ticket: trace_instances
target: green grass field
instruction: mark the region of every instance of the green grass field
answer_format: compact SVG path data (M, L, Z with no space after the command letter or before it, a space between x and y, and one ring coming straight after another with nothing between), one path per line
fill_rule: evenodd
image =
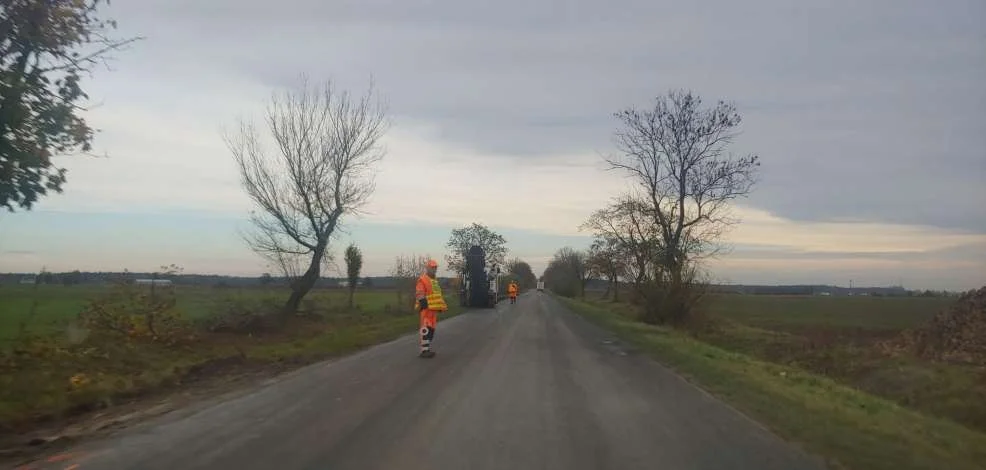
M981 468L986 459L986 380L982 370L884 355L877 346L903 329L917 327L954 300L941 298L909 298L713 295L705 299L698 309L714 320L716 327L693 335L636 323L629 305L596 300L581 301L565 300L576 311L609 328L785 436L849 468L899 469L922 468ZM338 290L315 290L306 300L302 309L319 315L320 322L300 324L275 334L258 336L214 334L189 347L173 348L102 345L106 356L88 355L86 344L45 356L30 357L18 367L6 368L0 380L0 429L15 433L34 422L112 403L121 398L178 385L205 366L211 375L237 374L237 367L210 368L210 364L224 364L230 359L251 364L302 364L375 344L414 331L417 319L392 290L358 291L355 310L345 309L345 293ZM64 339L87 304L110 289L103 286L4 286L0 286L0 351L26 331ZM195 320L268 303L275 307L286 298L287 289L176 286L177 306L185 318ZM80 373L90 377L92 383L77 390L67 386L70 377Z
M698 309L714 320L715 328L692 334L637 323L629 306L596 300L560 299L579 313L620 335L704 388L769 426L776 432L828 458L840 466L856 469L982 469L986 460L986 375L975 368L933 363L906 356L887 356L878 345L903 329L918 327L955 299L937 298L901 298L716 295L707 297Z
M305 298L300 309L307 315L297 316L272 330L231 332L209 332L194 321L241 312L276 312L289 293L286 288L222 288L175 285L176 310L189 321L189 341L174 345L130 338L113 331L93 332L79 327L78 314L94 299L111 291L111 286L4 286L0 287L0 434L17 434L47 420L70 416L87 410L107 406L122 399L181 385L191 377L221 378L263 369L281 370L352 351L416 332L418 319L406 294L400 302L394 290L367 290L356 292L354 309L349 309L344 290L314 290ZM454 301L440 320L462 313ZM73 376L84 377L84 385L73 385Z
M699 335L699 339L719 347L775 363L789 365L830 377L840 382L928 414L947 418L986 432L986 403L979 398L986 395L986 373L975 366L934 362L907 355L888 354L886 344L896 338L902 330L918 328L956 300L951 298L795 297L722 296L710 299L704 307L713 318L725 319L720 328Z
M835 329L856 328L874 330L895 331L916 326L928 320L937 312L954 302L953 298L930 297L878 297L858 296L852 297L800 296L734 295L720 294L710 296L698 307L708 314L737 321L750 326L781 330L797 330L803 327L816 328L823 325Z
M0 343L10 340L23 328L31 332L56 334L64 330L93 299L108 292L111 287L102 285L79 285L73 286L51 285L2 285L0 289ZM205 286L175 286L177 297L177 306L184 316L192 320L204 318L223 311L238 303L258 303L267 302L275 305L286 300L289 291L285 288L220 288ZM379 312L389 308L398 310L396 293L389 290L366 290L357 292L354 303L365 311ZM346 299L343 291L335 289L319 289L313 291L306 297L305 304L316 305L323 310L346 304ZM407 306L401 310L412 311Z

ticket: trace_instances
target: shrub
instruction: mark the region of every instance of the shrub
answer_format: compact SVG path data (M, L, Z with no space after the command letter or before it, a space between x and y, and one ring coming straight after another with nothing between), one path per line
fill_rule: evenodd
M144 340L172 345L194 339L193 332L190 325L177 307L175 288L171 286L153 286L149 288L120 281L109 292L94 299L79 315L80 323L92 332L114 334L138 341Z

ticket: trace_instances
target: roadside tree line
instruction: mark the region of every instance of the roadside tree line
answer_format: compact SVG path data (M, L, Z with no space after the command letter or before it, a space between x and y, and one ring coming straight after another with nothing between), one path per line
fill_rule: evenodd
M706 283L703 262L723 251L722 234L737 221L730 212L732 201L747 195L755 184L759 161L757 154L735 155L728 151L742 119L733 104L721 101L704 108L701 99L690 91L672 90L644 109L629 108L614 114L622 126L615 136L618 153L605 158L611 170L622 171L628 180L627 190L596 211L580 227L596 239L586 251L566 247L557 252L543 275L549 288L563 295L584 295L587 282L594 278L606 279L615 300L619 298L621 284L629 285L628 300L639 306L640 320L648 323L687 324ZM384 156L378 144L387 127L384 108L368 94L355 99L347 93L336 93L330 83L313 87L304 79L302 88L274 94L265 119L276 152L267 153L260 134L249 123L241 126L238 138L226 138L240 169L242 184L259 209L251 215L256 230L248 238L251 247L292 278L292 292L282 311L292 313L332 260L327 246L345 216L358 213L373 191L372 166ZM506 238L481 224L475 223L452 231L445 260L447 268L456 274L464 272L465 253L472 244L482 246L488 267L504 267L505 280L515 279L526 289L538 282L528 263L515 259L506 262ZM422 255L398 256L391 274L411 284L426 259ZM410 292L410 285L398 289Z
M756 155L733 155L727 152L742 119L733 104L720 101L707 108L692 91L672 90L644 109L628 108L614 114L621 126L614 136L618 153L605 159L610 169L623 172L629 181L626 191L595 212L582 227L596 237L589 250L560 250L545 272L545 280L558 292L583 295L586 280L594 276L608 279L615 299L622 281L630 286L629 299L641 307L641 319L649 323L684 323L702 289L702 261L721 252L720 237L731 223L730 203L752 190L759 161ZM242 186L255 205L250 217L254 230L245 236L248 244L290 280L291 292L280 311L293 314L333 260L329 244L347 217L360 213L374 191L374 167L386 154L379 142L389 128L386 107L374 94L372 86L360 97L336 89L330 81L314 84L303 76L299 87L273 94L264 113L262 126L246 121L224 139L238 166ZM102 0L55 2L12 0L0 10L0 82L5 90L0 98L0 206L27 209L47 192L60 191L66 174L51 161L54 156L90 151L94 132L82 117L80 77L115 51L141 38L110 38L116 23L96 15ZM529 265L518 259L507 261L504 238L478 223L453 231L446 263L453 272L462 272L463 252L472 242L485 247L488 264L496 264L527 289L537 281ZM405 274L419 260L398 260L393 271ZM346 251L347 266L357 266L357 252Z
M748 194L756 182L759 157L753 154L737 155L728 152L728 146L734 141L741 118L734 105L721 100L711 107L703 107L701 98L687 90L672 90L645 109L628 108L614 114L621 126L614 136L619 153L605 158L610 170L622 171L629 180L626 191L592 214L580 228L592 234L595 240L587 250L562 249L557 252L545 272L546 286L561 295L583 295L588 278L608 279L614 300L618 299L620 282L630 286L629 300L639 307L639 320L653 324L661 323L679 326L689 323L696 303L704 291L706 275L702 262L721 253L724 248L721 237L729 227L739 221L730 212L731 202Z
M475 222L453 230L446 244L448 251L445 255L446 269L453 275L452 282L447 285L451 291L444 293L448 296L454 296L458 287L458 276L464 274L466 269L465 260L469 248L475 245L481 247L485 254L486 269L501 267L501 290L511 281L516 281L522 290L535 288L538 279L529 263L517 257L507 258L507 240L500 234L483 224ZM398 304L403 305L411 300L404 297L413 293L415 281L422 272L422 268L430 256L417 254L403 254L396 257L389 274L397 280L395 287Z

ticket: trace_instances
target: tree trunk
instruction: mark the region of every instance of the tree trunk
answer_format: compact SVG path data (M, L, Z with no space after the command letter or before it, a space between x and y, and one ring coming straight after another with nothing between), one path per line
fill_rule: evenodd
M619 302L619 281L617 277L614 277L613 282L613 302Z
M283 307L282 314L286 316L296 313L302 300L310 291L314 286L320 276L320 269L322 261L326 248L325 244L320 244L316 248L311 261L309 267L303 275L292 283L292 292L288 300Z
M351 311L354 307L354 303L355 283L351 282L349 287L348 306Z
M639 293L641 302L640 320L645 323L655 325L663 323L662 317L664 302L664 293L658 281L656 280L643 284Z
M665 299L664 303L666 311L664 315L674 326L679 326L685 322L689 314L689 307L686 300L688 289L684 281L684 263L678 258L671 258L669 266L671 277L671 281L665 294Z

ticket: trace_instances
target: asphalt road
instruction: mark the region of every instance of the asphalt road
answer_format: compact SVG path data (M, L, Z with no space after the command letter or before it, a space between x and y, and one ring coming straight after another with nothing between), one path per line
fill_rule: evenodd
M819 460L806 456L745 417L571 313L547 295L535 292L523 295L515 306L503 301L496 309L477 310L439 323L435 340L435 359L416 358L416 338L411 335L345 358L306 367L250 392L191 411L171 413L64 453L53 462L41 462L25 468L170 470L219 469L311 470L318 469L480 470L487 469L822 469Z

